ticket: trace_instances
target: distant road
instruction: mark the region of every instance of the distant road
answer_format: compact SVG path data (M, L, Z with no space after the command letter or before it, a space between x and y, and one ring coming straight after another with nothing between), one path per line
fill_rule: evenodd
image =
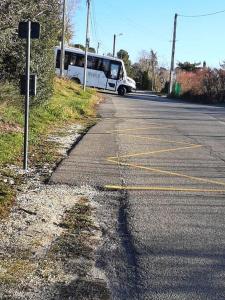
M113 299L225 299L225 108L187 103L160 97L144 92L138 92L122 98L115 95L108 95L108 100L99 108L103 118L96 126L92 128L53 175L52 182L76 185L88 185L99 190L99 195L94 200L100 204L98 211L100 222L104 227L104 243L100 252L99 266L105 269L109 279Z

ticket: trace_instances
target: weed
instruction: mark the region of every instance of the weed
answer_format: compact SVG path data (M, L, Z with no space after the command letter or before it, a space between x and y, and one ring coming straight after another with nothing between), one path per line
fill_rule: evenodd
M15 196L15 192L12 187L11 187L6 183L0 181L0 217L6 217L8 214L11 206L13 202Z

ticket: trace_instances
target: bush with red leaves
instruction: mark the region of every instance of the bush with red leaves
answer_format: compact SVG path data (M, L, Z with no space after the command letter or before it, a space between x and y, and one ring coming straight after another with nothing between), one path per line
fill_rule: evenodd
M181 84L181 93L180 97L191 100L195 101L199 101L205 103L225 103L225 70L219 69L201 68L203 69L198 69L194 72L180 71L177 75L177 82Z

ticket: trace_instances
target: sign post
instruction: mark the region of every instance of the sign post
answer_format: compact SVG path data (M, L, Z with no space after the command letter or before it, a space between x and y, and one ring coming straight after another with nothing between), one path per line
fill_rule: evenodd
M27 170L28 166L28 158L29 136L29 110L30 94L35 96L36 92L36 76L34 75L30 75L30 54L31 42L31 38L39 38L40 32L40 24L36 22L32 22L29 20L26 22L20 22L19 25L19 37L21 38L25 38L26 40L26 71L25 75L21 80L21 94L26 96L25 97L25 105L24 128L24 155L23 166L24 170Z
M24 170L27 170L28 164L28 149L29 129L29 107L30 87L30 50L31 30L31 23L30 19L27 23L27 31L26 50L26 86L25 105L25 115L24 134L24 159L23 166Z

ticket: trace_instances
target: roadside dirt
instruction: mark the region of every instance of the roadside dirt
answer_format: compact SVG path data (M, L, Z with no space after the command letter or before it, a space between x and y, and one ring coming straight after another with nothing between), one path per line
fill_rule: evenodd
M97 251L101 244L102 232L95 218L95 206L92 200L98 192L87 187L80 188L63 185L54 185L44 184L41 179L52 173L52 166L47 165L41 170L29 170L21 186L14 205L8 217L1 222L0 227L0 299L38 299L42 300L53 299L99 299L106 300L110 298L107 281L103 272L96 267L96 259ZM59 151L60 155L66 156L67 151L80 136L81 127L77 126L66 130L70 134L50 137L50 140L60 144ZM15 172L21 174L22 170L9 166Z

